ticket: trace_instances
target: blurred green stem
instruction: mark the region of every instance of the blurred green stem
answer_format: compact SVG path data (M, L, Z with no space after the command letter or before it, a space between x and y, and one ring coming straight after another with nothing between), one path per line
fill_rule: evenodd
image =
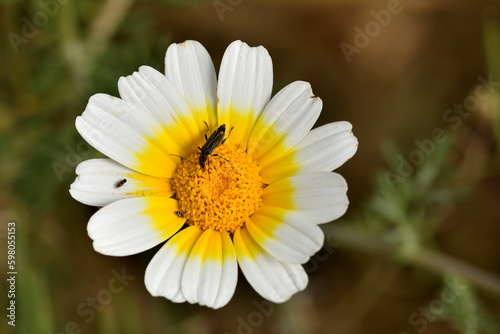
M500 77L500 11L499 7L493 6L483 9L483 36L487 66L489 75L493 76L494 81L498 81ZM498 146L500 146L500 90L496 87L489 87L495 91L491 99L493 118L495 129L495 134Z
M74 2L70 2L66 5L61 7L61 15L59 15L59 21L61 37L61 49L63 58L68 66L75 86L80 94L84 94L89 86L90 85L89 76L89 72L87 56L82 42L78 34L76 10Z
M110 39L116 31L134 0L107 0L102 6L99 12L90 26L87 36L84 42L78 35L76 11L72 2L67 5L62 7L63 15L60 15L60 20L62 43L62 50L63 56L70 69L75 83L81 93L86 91L90 84L90 74L92 73L95 60L101 53L105 51Z
M500 295L500 277L499 277L465 262L455 258L430 249L422 249L413 258L413 264L438 272L457 274L476 284L477 286L493 292Z
M134 0L107 0L102 6L100 10L89 29L86 42L86 47L88 51L88 56L91 61L105 50L109 41L116 31Z
M404 258L412 257L412 255L420 251L421 246L418 233L415 229L415 225L408 222L403 222L402 224L398 224L399 235L401 240L400 245L400 256Z
M404 262L437 272L441 274L455 274L463 277L473 283L477 286L495 293L500 296L500 277L492 274L474 266L447 255L438 252L430 249L422 248L412 255L404 257ZM324 230L330 244L338 243L355 249L359 249L371 253L376 253L389 255L398 254L397 248L378 240L374 237L364 235L359 231L337 225Z

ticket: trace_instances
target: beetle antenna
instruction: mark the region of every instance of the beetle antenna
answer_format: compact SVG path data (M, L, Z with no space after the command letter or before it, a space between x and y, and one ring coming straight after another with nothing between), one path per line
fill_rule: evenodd
M194 164L198 164L186 158L182 157L178 155L172 154L168 154L176 157L179 157L181 160L182 161L186 160L187 161Z

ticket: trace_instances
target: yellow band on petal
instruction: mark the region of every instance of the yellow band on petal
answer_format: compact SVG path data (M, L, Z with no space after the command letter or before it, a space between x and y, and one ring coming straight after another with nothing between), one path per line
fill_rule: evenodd
M270 241L274 241L274 235L285 222L285 213L286 211L280 208L266 207L261 208L260 212L249 218L246 224L248 230L252 236L253 240L260 245L264 245L265 243Z
M181 228L184 223L185 219L176 215L175 213L178 208L177 202L173 198L155 197L144 198L147 204L147 208L140 212L148 217L151 224L160 235L159 239L165 240L169 238L177 232Z
M291 153L261 168L260 173L264 183L268 184L277 180L284 178L290 177L294 175L302 169L302 164L294 153Z
M223 112L219 111L218 114L218 120L219 124L226 124L227 129L232 129L232 133L227 142L243 150L246 150L246 144L254 125L256 122L256 118L255 113L250 110L241 110L237 109L230 105L227 110Z
M173 144L173 140L164 132L162 130L156 137L146 139L146 145L142 148L141 152L135 155L136 161L136 165L131 167L136 170L140 170L149 175L169 178L175 171L177 165L170 154L178 154L179 148ZM149 162L153 156L156 163L152 164ZM167 149L170 144L175 146L171 147L171 151Z
M264 251L255 241L249 233L247 228L243 228L236 231L234 235L234 242L236 253L238 257L238 261L243 261L244 259L248 259L255 260L260 254L264 252Z
M293 202L293 196L295 191L295 187L290 179L282 179L272 184L272 186L264 189L262 198L265 205L271 207L277 207L292 210L296 209Z
M220 231L216 231L211 229L206 229L203 233L199 238L196 244L193 248L190 254L190 257L199 259L202 261L212 261L221 265L222 261L222 236Z

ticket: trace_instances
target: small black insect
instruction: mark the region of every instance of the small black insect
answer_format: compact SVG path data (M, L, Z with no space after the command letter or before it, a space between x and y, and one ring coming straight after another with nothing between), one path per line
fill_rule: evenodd
M225 137L226 124L222 124L219 128L212 133L208 138L205 133L205 137L206 143L201 147L197 147L200 151L200 155L198 159L198 163L201 168L204 169L210 155L219 157L227 161L229 161L222 156L213 153L216 148L224 144L229 137L232 130L232 127L227 138L223 138ZM177 156L183 160L186 160L196 165L196 163L190 160L174 154L170 154L173 156ZM208 125L205 121L207 128L208 130Z
M115 188L119 188L123 186L127 181L126 179L123 179L121 180L115 184Z
M213 153L215 149L225 143L227 138L224 138L226 128L225 124L223 124L207 138L206 133L205 136L206 142L201 148L199 147L197 148L201 151L198 161L199 166L204 169L209 155L217 156L219 155Z
M182 212L180 211L176 211L174 212L178 217L183 218L184 218L184 216Z

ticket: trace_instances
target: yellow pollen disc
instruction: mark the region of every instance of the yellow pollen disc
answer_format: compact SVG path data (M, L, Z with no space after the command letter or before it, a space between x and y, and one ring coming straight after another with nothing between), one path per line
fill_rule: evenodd
M172 179L172 186L178 200L180 210L189 223L204 229L225 230L232 234L236 229L243 227L246 219L254 213L261 204L262 184L257 165L250 156L225 143L216 149L213 154L209 155L204 169L198 164L199 152L193 154L182 160Z

